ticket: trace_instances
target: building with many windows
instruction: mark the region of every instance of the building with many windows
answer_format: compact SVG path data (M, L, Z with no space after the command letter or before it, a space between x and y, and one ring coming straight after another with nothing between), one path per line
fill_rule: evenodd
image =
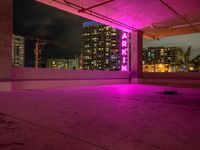
M49 68L60 69L64 69L75 70L80 69L80 59L76 57L73 59L48 59L47 62L47 67Z
M82 58L83 56L82 68L85 70L108 70L117 71L121 70L121 60L122 62L121 53L121 48L122 36L123 32L122 31L112 27L105 25L92 21L90 22L86 22L83 24L82 33ZM127 46L127 50L129 46L129 44L128 43ZM128 59L128 55L127 58L125 59Z
M67 59L48 59L47 62L47 66L48 68L61 69L67 69Z
M143 72L173 72L180 71L181 67L181 66L184 62L184 53L181 48L175 47L149 47L148 49L144 49L143 52Z
M199 72L200 70L200 55L199 55L195 57L189 62L189 71L194 72Z
M24 67L25 59L25 38L21 36L13 35L12 40L12 66L17 67Z

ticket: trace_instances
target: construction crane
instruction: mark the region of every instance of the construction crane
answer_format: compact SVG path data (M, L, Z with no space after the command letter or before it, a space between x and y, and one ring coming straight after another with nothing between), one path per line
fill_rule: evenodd
M47 40L44 40L37 38L35 44L34 55L35 53L35 68L38 68L41 64L40 65L41 61L41 58L42 46L46 44L47 44Z
M44 39L34 37L23 35L19 35L22 36L26 39L35 41L34 56L35 54L35 68L41 67L41 62L42 56L41 58L42 50L43 46L48 44L51 45L66 49L74 47L74 49L76 49L74 45L68 45L61 43L57 41L55 41Z

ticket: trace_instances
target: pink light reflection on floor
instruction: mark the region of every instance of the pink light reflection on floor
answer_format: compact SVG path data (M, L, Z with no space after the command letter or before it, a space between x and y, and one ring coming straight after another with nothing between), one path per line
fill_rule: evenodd
M55 149L62 147L70 149L81 149L87 150L108 148L110 150L130 150L134 149L141 150L152 150L156 149L177 150L197 150L200 146L200 98L199 89L183 88L159 86L129 84L125 85L112 85L71 88L43 90L30 90L7 92L0 92L0 112L6 115L0 117L8 120L14 118L7 116L7 114L30 122L26 123L15 118L11 127L15 129L15 133L0 128L0 138L0 145L11 142L18 142L24 143L23 148L32 150L36 144L38 149L44 148L49 149L49 144ZM165 95L158 93L165 90L177 90L179 94L175 95ZM59 131L59 133L68 134L65 136L61 135L54 131ZM74 139L67 135L71 135L78 139ZM68 144L63 143L72 143L70 148ZM61 143L57 139L63 139ZM42 127L47 127L50 131ZM48 143L54 139L56 141ZM9 135L5 138L5 134ZM97 145L101 147L93 146Z

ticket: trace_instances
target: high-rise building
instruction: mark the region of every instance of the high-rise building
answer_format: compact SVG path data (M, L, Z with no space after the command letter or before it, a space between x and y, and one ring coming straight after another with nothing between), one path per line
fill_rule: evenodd
M12 40L12 66L17 67L24 67L25 57L25 38L21 36L13 35Z
M180 65L184 63L184 53L181 48L175 47L149 47L148 49L144 49L143 52L143 71L146 72L174 72L178 71Z
M128 56L129 40L128 33L122 31L112 27L105 25L92 21L90 22L86 22L83 24L82 33L82 53L83 61L82 68L85 70L107 70L120 71L120 70L124 71L128 71Z

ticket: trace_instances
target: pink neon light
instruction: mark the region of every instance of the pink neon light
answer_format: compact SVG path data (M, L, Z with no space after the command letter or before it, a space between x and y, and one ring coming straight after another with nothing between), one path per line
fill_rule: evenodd
M126 63L126 57L123 57L123 63Z
M120 70L124 71L127 71L127 65L122 65L122 69Z
M122 55L127 55L127 49L122 49Z
M123 32L122 39L127 39L127 35L128 34L124 33Z
M122 49L121 48L122 58L121 71L128 71L127 58L128 48L127 50L128 44L128 40L127 42L128 36L127 38L128 34L124 32L122 35L121 39L122 39L121 45Z
M122 47L127 47L127 41L123 40L122 43Z

